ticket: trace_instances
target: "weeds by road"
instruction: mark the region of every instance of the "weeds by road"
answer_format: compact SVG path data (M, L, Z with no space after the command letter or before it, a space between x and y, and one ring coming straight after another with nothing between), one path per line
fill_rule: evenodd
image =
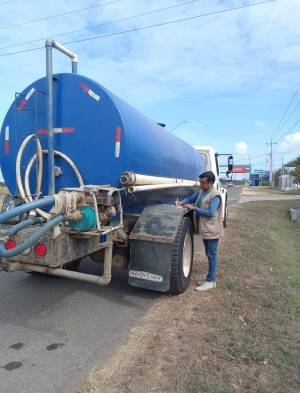
M0 211L1 209L3 204L3 200L8 191L7 192L7 188L4 185L0 184Z
M7 193L7 187L3 185L0 185L0 196L5 196Z
M289 220L287 210L291 207L300 207L300 201L279 201L242 204L235 207L220 250L219 280L217 289L200 294L192 290L196 281L203 277L206 268L203 257L201 263L196 264L194 269L193 284L185 294L176 297L162 296L147 313L141 326L132 331L128 341L103 368L92 372L81 392L106 393L134 393L149 392L172 393L229 393L233 392L266 393L295 393L299 391L299 313L300 309L299 286L300 225Z

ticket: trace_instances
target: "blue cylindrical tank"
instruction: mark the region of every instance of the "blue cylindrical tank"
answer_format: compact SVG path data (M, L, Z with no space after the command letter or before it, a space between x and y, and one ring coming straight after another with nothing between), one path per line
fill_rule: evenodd
M195 180L205 168L202 159L193 147L162 128L96 82L84 76L70 73L54 75L54 105L55 149L61 151L72 159L77 166L81 173L85 184L108 184L118 187L121 174L125 171L132 171L136 173L155 176L172 177ZM22 142L27 135L34 133L39 135L43 148L47 150L46 109L46 78L34 82L18 95L9 110L4 120L1 131L0 150L1 167L4 179L12 195L17 191L15 172L16 155ZM56 179L56 190L66 187L78 186L76 178L70 167L60 158L56 156L55 161L60 168L62 173ZM25 151L22 165L23 175L29 160L35 152L34 142ZM43 194L47 194L47 164L44 170ZM30 181L34 184L34 172Z

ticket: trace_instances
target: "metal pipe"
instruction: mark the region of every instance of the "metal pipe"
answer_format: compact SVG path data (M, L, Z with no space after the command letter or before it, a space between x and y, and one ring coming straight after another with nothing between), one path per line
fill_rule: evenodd
M110 282L106 283L101 283L100 280L101 277L95 275L85 274L87 273L76 272L64 269L59 269L49 268L46 272L47 274L61 277L74 279L91 283L101 285L106 285Z
M45 44L46 48L46 68L47 90L47 118L48 140L48 194L53 195L55 192L55 178L54 155L54 140L53 117L53 79L52 56L52 40L47 40Z
M76 71L77 73L77 68L78 58L77 54L76 54L54 40L51 40L51 46L67 56L71 59L72 63L72 68L73 70L73 66L76 67ZM74 65L73 64L74 62Z
M94 204L94 208L96 217L97 229L99 232L101 229L101 225L98 212L97 200L94 192L92 192L90 193L93 199Z
M119 225L112 227L109 229L103 232L101 232L102 237L103 236L115 231L118 229L123 228L123 225L119 224L121 225Z
M53 268L46 266L37 265L31 264L23 264L19 263L19 266L12 266L11 270L8 266L8 271L21 270L27 271L31 271L48 274L54 276L66 278L74 279L94 284L101 285L107 285L111 282L111 277L104 278L103 276L99 276L78 272L72 271L65 269L57 268Z
M112 275L112 260L113 244L111 235L109 235L108 238L108 245L105 249L104 262L103 274L99 279L99 285L107 285L110 283Z
M78 62L76 61L72 61L72 73L76 74L78 73L77 69L78 69L77 65L78 67Z
M53 73L52 52L52 48L56 49L70 58L72 62L72 73L77 73L78 56L54 40L49 39L45 41L46 51L46 68L47 90L47 118L48 140L48 193L52 196L55 192L55 177L54 154L54 140L53 117Z

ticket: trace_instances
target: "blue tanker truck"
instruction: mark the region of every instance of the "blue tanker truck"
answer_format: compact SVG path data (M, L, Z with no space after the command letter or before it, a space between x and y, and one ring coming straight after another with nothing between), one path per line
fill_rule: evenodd
M20 93L15 93L15 98L6 115L1 129L0 148L1 169L9 194L4 201L0 218L0 269L9 272L19 271L36 272L82 280L103 285L110 284L113 266L128 269L128 283L133 286L177 294L182 293L189 285L193 261L193 234L195 230L192 215L186 209L174 209L174 199L187 197L198 186L198 175L209 168L217 174L216 187L220 188L223 196L224 224L227 216L227 193L219 184L217 155L211 148L193 147L170 133L162 125L153 122L95 81L77 73L78 56L53 40L46 40L46 77L34 82ZM56 49L72 59L72 73L53 74L52 61L52 49ZM87 257L103 265L103 274L99 276L81 273L77 270L79 265Z

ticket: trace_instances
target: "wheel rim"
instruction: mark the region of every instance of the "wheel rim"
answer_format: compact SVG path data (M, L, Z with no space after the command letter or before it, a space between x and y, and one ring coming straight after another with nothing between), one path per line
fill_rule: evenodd
M190 233L187 233L185 237L183 248L183 273L185 277L188 277L190 273L192 262L192 238Z

